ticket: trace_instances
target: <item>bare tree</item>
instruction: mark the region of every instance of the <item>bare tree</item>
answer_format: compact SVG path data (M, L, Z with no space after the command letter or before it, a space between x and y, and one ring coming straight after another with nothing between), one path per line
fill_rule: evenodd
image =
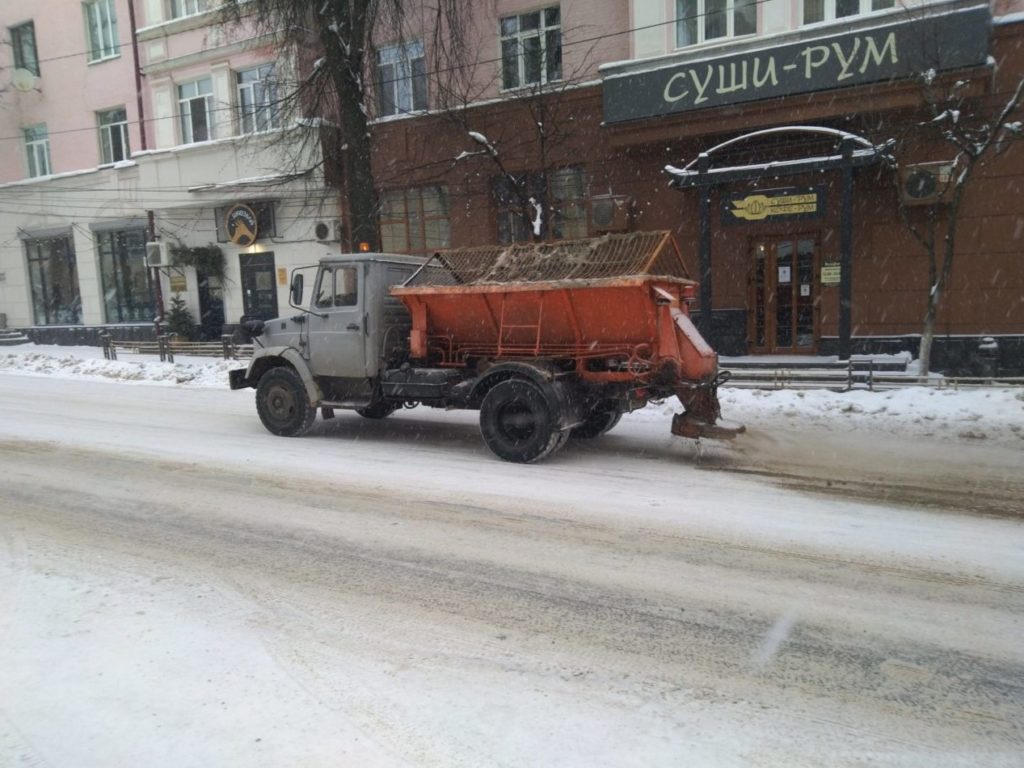
M930 70L922 76L924 103L929 119L915 124L899 141L902 150L922 140L937 139L952 151L951 171L945 189L938 189L930 205L914 207L919 214L901 202L901 214L909 229L927 254L929 281L919 358L921 372L926 375L930 368L936 318L951 277L956 253L956 241L963 197L975 172L1008 148L1010 140L1022 134L1022 123L1015 119L1024 98L1024 78L1020 79L1008 99L991 107L983 106L984 97L970 97L971 83L967 80L941 80Z

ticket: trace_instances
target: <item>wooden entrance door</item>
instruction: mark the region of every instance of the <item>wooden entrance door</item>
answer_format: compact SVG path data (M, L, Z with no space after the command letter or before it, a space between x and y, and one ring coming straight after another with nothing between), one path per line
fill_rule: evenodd
M819 334L817 305L819 300L817 283L818 251L816 238L809 236L798 236L759 240L754 243L750 291L749 336L753 352L783 354L815 353Z

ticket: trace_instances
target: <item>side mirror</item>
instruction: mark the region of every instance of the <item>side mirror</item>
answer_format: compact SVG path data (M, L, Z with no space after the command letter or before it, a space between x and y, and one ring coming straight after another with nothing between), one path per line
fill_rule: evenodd
M292 278L290 290L290 298L291 302L294 306L301 307L303 298L304 288L304 275L300 272L294 272Z

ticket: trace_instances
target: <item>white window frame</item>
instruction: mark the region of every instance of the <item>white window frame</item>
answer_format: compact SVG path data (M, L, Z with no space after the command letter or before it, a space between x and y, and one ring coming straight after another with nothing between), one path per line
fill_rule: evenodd
M428 99L425 68L425 53L422 41L416 40L404 44L381 47L377 52L377 84L378 116L385 117L420 112L428 109ZM391 107L390 111L385 110L386 101L383 97L385 92L389 92ZM417 79L420 80L421 98L417 99ZM419 72L414 71L419 61Z
M40 77L40 70L37 43L34 28L34 21L29 21L24 23L8 28L12 48L15 67L25 69Z
M726 6L724 14L726 21L726 30L724 34L713 37L707 38L708 0L690 0L697 5L697 11L695 17L683 17L682 13L685 0L676 0L675 7L676 18L675 31L675 44L677 49L685 48L712 42L749 37L756 35L758 26L757 11L759 0L754 0L741 4L733 0L725 0ZM754 32L748 32L736 33L736 21L738 9L751 5L754 9ZM681 40L685 22L687 18L696 18L696 40L690 41Z
M168 19L184 18L201 14L209 10L209 5L208 0L168 0Z
M32 178L51 175L52 169L48 132L45 124L38 124L24 128L24 136L28 169L28 176Z
M557 82L562 79L562 69L561 56L563 47L561 33L562 29L561 9L559 3L526 12L499 18L499 37L502 90L505 91ZM540 54L540 79L527 81L526 58L523 42L538 38ZM559 62L557 75L552 78L549 74L549 54L547 40L549 32L558 33L558 54ZM506 82L506 44L514 44L516 61L514 84ZM522 19L535 14L540 14L537 29L522 30ZM547 12L558 9L558 23L547 25ZM515 21L515 31L505 32L506 23Z
M238 126L240 134L251 134L280 128L280 117L277 97L276 63L271 62L235 72ZM254 80L241 82L243 77L254 72L259 76Z
M88 61L94 63L116 58L120 56L117 21L114 0L92 0L83 4L83 11L85 16L86 36L89 44Z
M832 23L838 20L855 18L894 10L899 6L896 0L881 0L881 2L889 2L886 6L878 8L873 7L880 0L859 0L859 8L857 12L843 16L836 16L836 6L837 0L823 0L824 9L822 19L810 22L806 21L807 1L803 0L801 4L801 11L800 22L803 27L817 24Z
M186 83L177 85L179 113L179 129L181 133L181 144L190 144L215 139L212 109L213 90L212 92L212 77L205 77ZM193 120L194 106L197 101L202 101L207 131L207 138L196 140Z
M126 107L122 106L96 112L99 133L101 165L109 165L130 159L130 150ZM123 156L119 158L114 156L115 133L120 140ZM110 116L120 111L125 115L123 120L109 120Z

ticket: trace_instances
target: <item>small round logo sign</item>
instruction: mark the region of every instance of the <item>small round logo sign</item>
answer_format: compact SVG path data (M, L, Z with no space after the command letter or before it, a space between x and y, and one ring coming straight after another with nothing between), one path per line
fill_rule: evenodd
M232 207L226 215L225 220L226 233L230 242L240 246L249 246L257 239L258 227L256 213L248 206L241 203Z

